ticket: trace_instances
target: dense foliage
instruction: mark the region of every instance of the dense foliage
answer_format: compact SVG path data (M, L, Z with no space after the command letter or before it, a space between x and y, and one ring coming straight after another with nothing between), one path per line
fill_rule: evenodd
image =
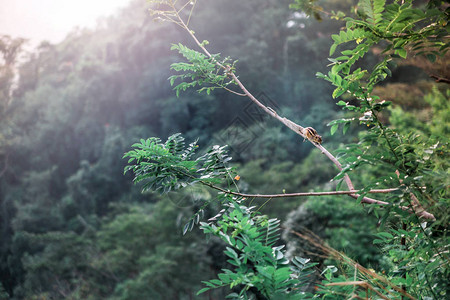
M213 58L199 51L188 34L173 24L153 21L144 2L134 1L117 15L101 21L95 30L74 30L61 44L42 43L34 52L24 52L22 39L3 36L0 41L0 222L0 299L176 299L242 297L303 299L316 295L340 297L338 293L380 293L394 298L403 291L422 299L445 297L448 273L448 198L448 175L449 93L445 83L445 41L440 35L449 29L440 2L421 4L362 1L346 23L341 22L353 1L327 1L330 14L313 1L229 1L198 1L188 22L197 36L210 40ZM230 73L236 74L264 104L283 116L315 129L323 136L324 146L339 155L344 171L331 181L339 172L319 151L276 122L264 116L246 99L227 90L240 92ZM375 198L391 203L383 209L339 196L263 199L230 195L229 190L238 193L286 193L344 189L338 178L349 173L356 187L375 188L400 187L395 193ZM419 219L399 206L433 213L436 221ZM330 47L346 56L333 58L330 74L325 66ZM304 241L305 227L322 239L316 245ZM338 107L331 100L333 89L328 82L314 78L317 71L334 84ZM338 24L347 28L336 37ZM421 60L419 50L434 64ZM299 8L323 21L309 18ZM406 35L392 36L400 28ZM347 135L337 134L341 124ZM359 285L341 284L354 279ZM394 19L401 28L385 22ZM180 63L179 51L188 61ZM228 67L225 73L215 62ZM389 80L387 84L376 84L381 79ZM126 151L129 161L120 159ZM396 56L408 58L403 64ZM326 240L332 248L321 247Z
M374 243L383 244L388 251L386 257L390 265L386 267L385 277L367 271L343 255L335 255L334 259L340 260L344 267L340 273L335 267L327 267L322 290L326 297L347 296L368 297L373 294L381 297L438 298L447 296L448 261L447 246L448 202L446 196L448 164L441 158L447 156L448 143L442 133L425 138L410 130L403 134L383 124L379 116L392 102L384 100L373 94L375 85L392 75L389 64L395 57L406 58L408 48L415 50L425 48L416 55L426 54L429 61L436 61L434 53L445 55L450 44L446 39L448 14L435 3L430 3L424 10L413 8L411 1L387 4L382 0L364 0L358 4L361 14L357 19L346 17L346 29L331 37L335 40L330 49L331 56L342 43L357 42L341 52L342 56L331 60L332 67L327 76L318 72L318 76L332 82L336 87L332 95L336 98L344 94L357 102L353 104L341 100L336 104L352 112L353 118L343 118L330 122L332 135L336 132L339 124L344 123L344 134L354 120L368 127L367 132L362 132L359 143L346 145L339 158L343 162L342 166L331 154L326 156L341 169L334 179L344 181L350 190L355 190L349 176L352 171L366 165L378 171L381 176L364 183L364 189L354 196L363 203L387 208L381 222L394 227L377 233ZM207 282L208 287L199 292L226 285L231 289L238 285L245 287L238 293L231 293L227 298L239 299L258 298L290 297L292 293L299 297L306 296L296 288L292 291L287 280L296 276L283 273L270 263L271 259L250 261L254 268L242 268L240 262L269 253L275 256L279 248L265 249L252 244L260 242L263 234L258 234L258 222L246 223L257 215L250 213L246 216L236 211L230 218L235 221L242 219L244 224L231 224L229 215L221 215L215 225L201 225L206 233L217 235L239 250L240 255L230 248L223 252L230 257L235 271L224 269L220 279ZM183 81L175 87L177 93L190 87L208 85L197 92L205 90L209 94L213 88L222 88L232 93L247 97L264 111L309 140L324 152L324 148L320 145L322 140L312 128L295 127L285 118L280 118L273 109L262 104L245 87L236 74L235 63L231 64L206 49L207 41L200 42L189 26L193 9L185 9L196 4L188 2L182 4L169 0L156 1L152 13L185 29L203 53L192 50L180 44L173 46L190 62L173 64L172 68L184 74L171 77L171 85L177 78ZM167 172L171 175L179 173L178 167L187 167L172 160L170 166L152 152L139 156L139 160L148 159L155 161L152 173L146 170L148 163L143 161L126 169L133 169L136 181L150 177L152 184ZM371 70L353 67L372 47L385 41L381 62L375 64ZM366 197L375 186L395 187L392 194L382 201ZM192 185L197 182L210 186L211 184L196 180L195 174L203 178L201 171L190 165L180 173L188 174ZM278 195L242 195L236 185L237 191L219 189L225 194L251 198L274 198ZM193 224L198 222L200 214L196 214L195 221L191 220L184 228L191 229ZM239 87L240 91L227 88L232 82ZM206 178L213 176L217 179L229 174L210 174ZM343 18L343 12L333 14L337 20ZM214 161L218 168L226 168L218 161ZM253 236L246 233L251 227L254 231ZM298 1L298 7L303 7L304 1ZM345 278L352 275L354 269L353 281ZM256 290L249 294L249 286ZM188 16L184 17L184 10L188 10ZM329 255L338 252L327 250ZM258 272L262 272L263 276L258 278ZM379 214L375 207L374 214ZM229 227L235 231L228 232Z

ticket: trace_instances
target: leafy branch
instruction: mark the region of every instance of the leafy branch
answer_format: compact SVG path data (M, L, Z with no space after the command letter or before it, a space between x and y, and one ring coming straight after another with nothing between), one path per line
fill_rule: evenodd
M233 70L236 61L229 63L229 57L221 61L219 53L211 56L210 58L181 44L173 44L170 50L177 50L191 63L175 63L171 65L171 69L184 72L183 74L170 76L169 79L172 86L174 85L176 80L180 79L182 82L175 86L177 96L179 96L180 91L185 91L189 88L192 88L198 86L202 86L198 91L199 92L205 91L209 95L215 88L221 88L243 97L243 95L232 90L227 87L235 82L230 79L228 71L221 72L222 69L215 62L220 61L220 65L224 66L228 69ZM212 86L204 86L206 83ZM186 82L186 80L191 80L190 82Z
M133 180L136 184L144 180L143 191L150 190L159 191L166 193L199 183L219 191L227 195L232 195L247 198L274 198L342 195L355 195L361 192L379 194L400 191L400 188L341 191L317 192L272 194L249 194L237 192L217 186L225 180L233 180L234 170L226 164L232 159L227 154L225 146L214 146L205 153L196 158L194 156L198 146L196 141L185 146L184 138L178 133L169 137L164 144L159 138L150 138L131 145L134 149L126 153L122 158L128 158L128 164L125 168L124 173L131 171L135 174ZM398 206L400 210L414 212L419 216L427 217L428 213L423 210L412 209L404 206ZM391 206L391 203L369 198L370 204ZM196 216L190 219L195 220ZM192 224L188 227L192 229Z
M163 193L167 193L173 190L177 190L198 182L205 184L220 183L224 178L228 178L232 169L227 166L227 162L232 159L226 153L225 146L214 146L201 156L193 158L198 146L196 141L185 147L184 138L179 134L174 134L164 143L158 138L141 139L140 143L133 144L134 149L124 154L123 158L128 158L128 166L125 167L124 174L131 170L134 174L133 182L138 183L144 180L143 191L149 190L160 191Z
M197 38L193 30L188 27L188 21L185 22L181 14L186 7L186 3L182 4L172 0L164 1L152 1L157 7L150 10L161 19L175 23L184 29L191 37L203 52L203 54L193 51L182 45L178 45L173 48L180 51L192 64L176 64L172 66L180 70L191 71L186 74L171 77L171 82L177 78L191 78L193 81L189 83L182 83L176 87L178 93L180 89L184 90L189 87L193 87L206 82L218 86L228 77L232 79L225 84L227 85L233 83L239 86L242 92L254 103L269 115L275 118L297 134L308 140L332 161L337 167L341 173L350 191L356 190L350 178L347 173L350 168L344 169L339 161L327 150L320 144L309 138L305 128L286 118L278 115L273 109L262 104L245 86L239 79L235 72L234 63L231 65L218 60L218 56L210 53L206 48L207 42L200 42ZM359 200L363 203L383 205L388 205L388 203L367 197L363 194L351 193L348 195ZM371 45L362 44L349 60L348 66L366 53ZM356 36L353 30L349 38L349 33L345 35L345 39L361 39L360 30ZM338 81L342 84L342 79L339 75L331 75L332 79L326 76L323 76L331 81ZM433 215L423 210L419 216L429 219L435 219ZM359 71L354 79L352 85L355 85L365 72ZM345 65L337 64L334 68L333 74L335 74L342 69L345 69ZM223 71L222 75L213 65L213 64ZM205 91L209 92L213 89L207 87ZM336 39L340 44L344 40ZM198 67L192 62L199 62ZM189 21L192 10L188 14ZM380 70L383 70L383 66L379 66ZM375 10L379 11L379 7Z
M243 198L232 198L228 196L227 208L207 222L201 222L201 229L206 233L217 237L225 243L226 248L224 252L228 259L228 263L233 266L233 270L224 269L218 274L218 278L202 282L207 286L196 293L198 295L214 288L227 286L234 291L226 298L237 299L248 299L248 292L253 293L259 299L311 299L312 294L297 292L308 285L310 275L314 273L312 269L316 264L307 259L295 257L290 261L285 257L284 245L275 245L279 239L280 221L276 219L270 219L266 216L261 216L250 207L243 206Z
M325 278L319 292L330 298L338 299L344 295L359 298L373 296L383 299L400 298L415 299L414 295L429 296L445 295L445 280L448 276L448 247L444 230L436 229L446 221L435 222L435 216L425 210L425 203L435 203L434 196L445 198L445 187L427 184L436 167L430 157L446 153L448 144L431 137L425 141L412 133L402 134L384 125L379 114L392 103L372 94L376 85L391 75L391 63L398 58L407 58L407 51L426 47L423 53L431 60L435 54L446 53L448 46L446 39L447 14L430 2L432 7L424 11L414 8L411 1L394 1L388 4L383 0L361 0L358 7L359 19L346 18L346 28L332 37L334 42L330 50L330 56L345 46L338 57L330 58L331 68L327 74L318 73L318 77L328 80L335 86L333 98L344 96L357 100L356 106L341 100L336 104L356 115L352 118L336 120L330 123L332 135L344 123L344 133L353 121L367 126L368 130L361 134L360 142L336 151L340 153L339 160L322 146L320 136L310 127L303 127L280 115L271 108L264 105L246 88L237 75L234 61L209 52L206 41L200 42L189 26L195 2L169 0L165 1L151 1L158 6L151 11L161 19L175 23L189 34L201 51L195 51L181 44L173 45L172 49L183 55L188 62L171 64L172 69L181 73L168 78L178 94L191 87L209 93L219 87L238 95L247 97L265 112L314 145L338 167L339 172L334 179L344 179L349 191L279 194L247 194L232 190L234 170L226 164L230 160L224 147L215 146L203 155L195 155L196 142L185 146L183 138L178 134L172 136L164 143L155 137L133 145L134 149L124 155L130 159L125 171L133 171L135 182L144 181L144 189L160 190L164 193L198 183L220 191L217 198L225 208L207 222L200 222L206 203L184 226L183 233L190 231L196 223L206 233L218 237L228 246L225 253L234 270L223 269L216 279L203 282L206 286L198 294L220 287L234 289L228 297L235 299L248 299L248 292L261 299L293 296L296 300L307 296L299 291L303 287L294 280L308 274L308 261L297 258L297 271L290 269L282 246L277 246L279 221L258 215L258 210L242 205L247 198L274 198L347 194L363 203L368 203L386 207L386 214L380 221L383 225L389 217L399 221L399 225L376 234L375 244L382 244L388 254L386 258L392 265L386 276L382 276L360 265L343 254L318 242L315 246L344 266L339 275L335 266L328 266L323 273ZM354 188L348 173L365 165L383 166L383 174L360 190ZM387 43L381 61L371 69L355 68L355 64L367 54L373 45ZM370 193L392 193L387 202L366 197ZM373 189L380 184L398 187L394 189ZM445 237L437 239L432 235L442 233ZM232 90L231 86L237 86L241 91ZM229 188L220 187L225 183ZM425 280L426 286L420 284Z

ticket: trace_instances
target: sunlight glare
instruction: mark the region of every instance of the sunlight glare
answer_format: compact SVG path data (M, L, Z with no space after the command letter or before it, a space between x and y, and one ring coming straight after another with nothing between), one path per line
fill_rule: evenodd
M98 18L114 14L119 8L127 5L132 0L0 0L0 34L7 34L16 37L22 37L30 39L34 43L44 40L48 40L54 43L60 42L70 31L76 27L94 27ZM145 0L141 1L145 4Z

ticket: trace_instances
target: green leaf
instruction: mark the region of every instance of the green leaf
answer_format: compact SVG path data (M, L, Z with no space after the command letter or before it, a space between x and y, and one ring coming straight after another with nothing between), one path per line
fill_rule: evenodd
M339 125L337 124L336 124L332 126L330 130L331 135L335 135L334 134L337 130Z
M216 279L214 279L210 280L211 283L217 285L222 285L222 282L220 280Z
M351 124L350 122L346 122L345 124L344 122L343 131L344 136L348 130L349 129Z
M395 51L398 55L404 59L406 59L407 55L407 51L404 49L399 49Z
M335 43L333 44L332 44L331 48L330 46L329 56L332 56L334 53L338 45Z
M334 98L336 98L340 96L344 93L345 93L345 90L340 87L338 87L333 91L332 96Z
M387 232L380 232L375 235L378 236L382 238L387 238L392 239L393 237L393 235Z
M410 273L406 273L406 283L408 286L412 286L411 285L413 282L413 278L408 274Z
M203 288L197 292L196 296L197 294L197 296L211 289L208 287L204 288Z

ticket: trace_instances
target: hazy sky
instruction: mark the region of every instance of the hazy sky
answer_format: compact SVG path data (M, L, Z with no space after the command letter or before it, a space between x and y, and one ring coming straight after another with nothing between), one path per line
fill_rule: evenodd
M102 16L108 16L115 13L117 9L126 5L131 0L0 0L0 34L7 34L16 37L22 37L31 39L32 44L36 44L42 40L48 40L54 43L59 42L76 26L85 27L94 27L97 19Z

